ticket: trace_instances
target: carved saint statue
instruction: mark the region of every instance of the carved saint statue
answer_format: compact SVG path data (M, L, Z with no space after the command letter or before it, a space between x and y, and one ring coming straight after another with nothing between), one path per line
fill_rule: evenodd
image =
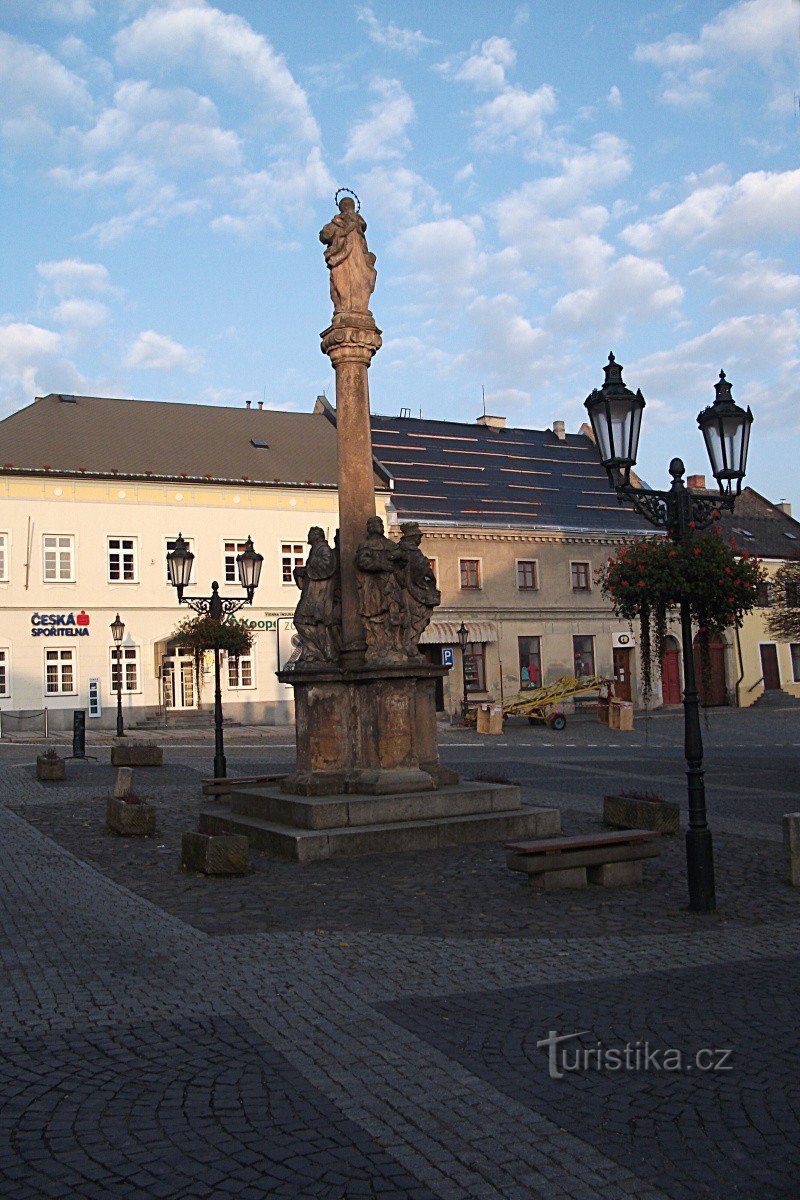
M330 291L335 313L344 312L370 314L369 301L375 286L377 274L375 267L376 257L368 249L365 234L367 226L365 221L356 210L352 197L346 196L339 201L339 212L319 233L320 240L326 247L324 257L330 272Z
M355 561L360 604L360 612L364 625L366 641L365 663L370 664L390 664L408 661L403 644L404 599L401 582L406 558L395 542L385 536L382 519L376 516L367 519L367 538L358 548Z
M422 536L417 522L407 522L400 525L402 537L398 545L404 559L402 582L404 592L405 616L403 623L403 645L410 660L424 661L419 649L420 637L432 618L433 609L441 603L441 594L436 585L436 580L427 557L419 548Z
M310 548L305 565L294 568L294 579L302 593L293 617L301 647L297 662L304 665L334 662L338 659L339 636L335 628L335 598L338 580L338 561L336 553L326 542L324 532L320 527L312 527L307 535Z

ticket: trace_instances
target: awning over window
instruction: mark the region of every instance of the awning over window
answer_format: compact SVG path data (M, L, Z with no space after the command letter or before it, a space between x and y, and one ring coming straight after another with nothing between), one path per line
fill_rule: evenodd
M461 622L449 621L432 621L424 631L420 640L420 644L458 645L458 632ZM469 631L468 643L495 643L498 639L496 626L491 622L479 621L463 621Z

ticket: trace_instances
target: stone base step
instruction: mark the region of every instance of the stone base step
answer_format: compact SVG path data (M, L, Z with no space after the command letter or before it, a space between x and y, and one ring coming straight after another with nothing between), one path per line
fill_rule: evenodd
M257 786L241 787L232 792L229 803L232 814L271 823L312 830L324 830L346 827L361 827L408 821L435 820L460 816L470 816L520 810L520 789L518 785L461 782L435 791L402 793L380 795L340 794L307 797L286 793L274 786Z
M754 708L761 708L790 709L800 707L800 698L788 693L781 689L766 689L758 698L751 707Z
M199 832L209 834L244 834L252 847L281 859L306 862L363 855L439 849L444 847L525 837L545 837L560 833L560 815L557 809L522 806L513 810L421 820L399 821L317 830L288 826L258 818L234 814L224 805L204 805L200 812Z

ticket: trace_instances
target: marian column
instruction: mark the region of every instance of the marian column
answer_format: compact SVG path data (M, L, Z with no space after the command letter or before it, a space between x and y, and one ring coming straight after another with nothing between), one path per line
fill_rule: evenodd
M368 379L367 372L373 356L381 346L381 333L368 306L376 282L375 255L369 252L365 236L367 225L349 194L338 202L339 213L320 231L320 240L325 246L325 259L330 272L330 291L334 309L332 324L321 335L321 350L330 357L335 372L338 446L338 488L339 494L342 630L342 666L355 666L363 661L365 646L355 563L357 549L364 536L367 521L376 515Z

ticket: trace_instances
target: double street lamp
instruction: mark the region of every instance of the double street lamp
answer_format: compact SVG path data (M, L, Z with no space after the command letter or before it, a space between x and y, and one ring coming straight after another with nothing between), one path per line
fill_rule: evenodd
M172 549L166 556L170 582L176 589L179 603L184 603L199 614L210 617L214 621L221 622L238 611L246 604L251 604L260 578L263 556L255 552L251 536L247 538L244 551L237 555L236 560L239 581L247 596L242 599L220 598L218 581L212 581L212 595L208 597L190 597L183 594L190 582L194 559L194 555L180 533ZM226 778L226 763L224 748L220 669L220 646L214 645L215 685L214 717L215 737L214 776L218 778Z
M467 672L466 653L469 635L469 632L462 619L461 625L457 631L458 640L461 651L462 679L462 720L466 721L468 709L467 694Z
M752 415L750 409L743 410L732 399L731 386L721 370L714 403L696 417L719 489L718 497L693 496L683 481L684 463L678 458L673 458L668 469L673 481L667 492L633 485L630 476L637 459L639 435L645 402L640 390L634 394L622 381L622 368L610 353L603 388L594 390L585 402L601 460L620 502L629 501L637 513L678 542L718 520L720 507L733 511L745 474ZM688 787L689 825L686 836L688 886L691 911L711 913L716 909L712 841L706 814L702 740L694 660L690 602L683 598L680 607L684 676L684 729Z
M116 649L117 667L116 689L117 697L116 737L125 736L124 729L122 707L122 674L123 670L122 645L125 630L125 626L117 612L115 619L110 626Z

